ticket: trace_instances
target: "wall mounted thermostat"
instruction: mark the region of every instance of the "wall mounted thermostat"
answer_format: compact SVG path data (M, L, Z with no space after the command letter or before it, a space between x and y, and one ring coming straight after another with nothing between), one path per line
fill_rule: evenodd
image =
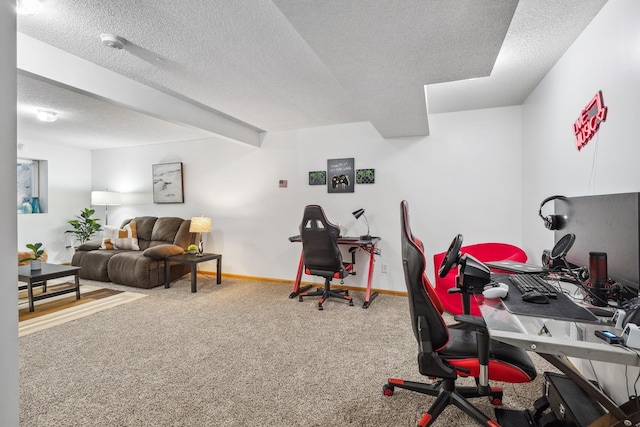
M625 327L622 334L622 339L626 346L631 348L640 349L640 329L637 325L632 323L628 323Z

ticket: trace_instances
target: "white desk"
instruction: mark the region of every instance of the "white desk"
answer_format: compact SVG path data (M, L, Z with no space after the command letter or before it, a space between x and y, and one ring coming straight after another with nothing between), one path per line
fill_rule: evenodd
M623 420L626 416L612 400L598 389L579 372L567 358L572 357L583 359L603 361L632 366L640 366L640 358L634 350L608 344L594 335L595 330L609 330L620 335L622 331L614 329L604 318L600 323L583 323L524 315L515 315L507 311L500 299L488 299L478 296L477 301L490 333L491 338L537 353L575 382L619 420Z

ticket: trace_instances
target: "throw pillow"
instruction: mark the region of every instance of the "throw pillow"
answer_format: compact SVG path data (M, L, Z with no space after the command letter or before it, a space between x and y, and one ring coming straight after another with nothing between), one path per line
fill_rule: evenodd
M122 229L116 228L118 227L105 226L103 239L101 249L117 249L136 250L140 250L138 242L136 225L136 221L131 221Z

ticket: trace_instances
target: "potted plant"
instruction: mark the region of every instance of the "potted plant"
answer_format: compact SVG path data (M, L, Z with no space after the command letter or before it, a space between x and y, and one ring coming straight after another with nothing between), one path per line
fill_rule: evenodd
M75 218L67 222L75 229L65 231L65 233L72 233L81 244L87 242L93 235L102 230L102 226L98 223L99 219L94 219L90 217L96 212L92 209L86 208Z
M33 255L30 257L21 259L19 262L25 262L29 261L30 263L31 270L41 270L41 258L45 252L42 243L36 243L34 244L27 244L26 247L32 251Z

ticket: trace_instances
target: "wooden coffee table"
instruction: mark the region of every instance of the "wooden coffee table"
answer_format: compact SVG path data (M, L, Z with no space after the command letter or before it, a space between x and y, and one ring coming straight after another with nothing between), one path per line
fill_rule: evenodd
M80 299L80 289L78 273L81 267L54 264L42 263L42 268L39 270L31 270L31 265L19 266L18 271L18 281L27 283L29 307L30 312L34 312L34 301L45 299L72 292L76 292L76 300ZM75 282L74 286L53 292L46 293L46 281L52 279L60 278L73 275L75 278ZM42 295L33 296L33 286L42 285L43 291Z

